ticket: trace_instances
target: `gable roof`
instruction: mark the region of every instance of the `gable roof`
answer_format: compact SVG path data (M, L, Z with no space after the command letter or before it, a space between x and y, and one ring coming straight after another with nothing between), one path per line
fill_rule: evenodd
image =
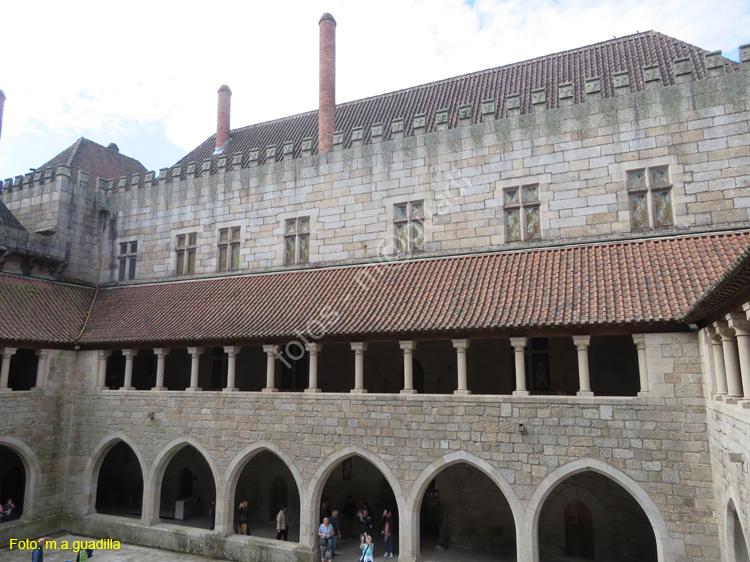
M92 180L89 185L90 189L95 190L94 178L113 179L137 173L141 174L148 171L138 160L119 153L117 146L112 143L109 147L105 147L81 136L76 142L46 163L36 168L40 170L65 164L72 168L72 178L77 178L80 170L87 172Z
M653 323L674 328L687 309L750 248L750 231L497 253L262 274L101 289L80 344L145 344L176 342L230 342L253 341L257 343L288 341L311 327L320 333L321 322L326 336L371 339L449 334L459 331L523 331L533 327L560 328L591 328Z
M26 230L2 201L0 199L0 227L4 227L16 230L20 230L25 232Z
M655 31L648 31L579 48L359 100L336 105L336 129L344 131L344 147L351 147L351 128L364 126L363 144L370 143L371 124L384 123L383 140L391 139L390 122L398 118L404 118L404 137L413 134L413 116L426 113L426 132L435 131L435 111L448 108L449 127L455 127L458 121L457 112L460 105L472 104L471 121L477 124L481 119L481 102L486 99L496 99L495 116L504 116L506 111L506 95L519 93L522 113L531 111L531 90L542 88L546 90L547 108L558 107L558 84L572 82L575 103L586 100L586 78L601 77L602 97L614 96L612 77L616 72L628 70L631 91L644 90L642 67L655 64L659 66L663 85L674 84L673 60L686 57L690 59L695 79L706 78L705 50ZM310 112L232 130L229 143L221 154L228 157L237 152L244 152L246 166L248 150L277 145L277 159L281 159L281 147L284 142L295 141L294 156L299 157L301 153L300 140L312 137L312 153L317 153L318 113L316 109ZM176 163L183 166L189 162L200 162L211 157L214 170L219 156L214 154L215 134ZM724 58L725 72L732 72L740 69L737 63ZM260 163L265 162L265 152L261 149Z

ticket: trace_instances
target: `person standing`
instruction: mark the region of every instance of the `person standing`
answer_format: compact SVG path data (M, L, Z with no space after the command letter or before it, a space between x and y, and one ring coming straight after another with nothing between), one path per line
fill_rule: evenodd
M361 540L360 547L362 554L361 558L361 562L373 562L373 555L374 547L372 543L372 536L366 532Z
M333 528L329 521L328 517L325 517L322 524L319 527L319 532L318 530L321 555L321 562L332 561L332 554L331 550L332 544Z
M43 562L44 555L43 548L46 542L46 538L42 537L37 540L37 548L32 552L32 556L31 558L32 562Z
M7 522L11 520L12 513L16 506L15 505L12 498L8 498L6 503L0 508L2 514L0 518L0 522Z
M331 518L329 520L333 528L332 545L332 558L336 557L336 550L337 540L341 538L340 523L339 524L338 514L339 514L338 510L333 510Z
M382 532L384 539L384 546L385 552L383 557L393 557L393 519L391 511L386 510L383 514L383 519Z
M287 506L282 506L276 517L276 527L277 533L276 540L281 540L288 541L287 518Z
M358 527L359 534L361 540L363 539L365 534L371 533L372 529L372 519L369 513L368 509L364 508L357 513Z
M249 510L247 501L244 501L239 504L238 509L238 514L237 518L238 526L238 534L244 535L248 535Z

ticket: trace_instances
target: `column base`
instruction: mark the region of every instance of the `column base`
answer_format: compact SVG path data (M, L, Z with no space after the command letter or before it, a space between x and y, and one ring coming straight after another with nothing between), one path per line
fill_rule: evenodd
M317 388L308 388L303 391L306 393L318 393L322 392L321 389Z
M12 392L12 389L11 389L7 387L3 388L0 388L0 393L11 392Z
M278 392L278 389L274 388L263 388L261 392L267 393Z
M750 409L750 399L743 399L738 402L738 405L743 409Z
M362 388L358 389L356 388L350 390L350 393L355 394L364 394L368 392L367 389Z
M723 401L723 400L726 395L727 394L719 393L718 393L713 396L713 398L714 400L719 401Z
M595 396L594 395L593 391L578 391L576 394L577 397L591 398Z
M151 388L151 391L166 391L167 389L167 387L163 386L156 386Z
M513 391L512 396L519 397L530 396L530 391L526 390L517 390Z
M185 389L186 392L199 392L203 391L203 389L199 387L190 387Z
M467 389L458 389L454 391L454 395L470 395L471 393L471 391Z
M725 396L723 399L724 403L732 405L733 404L737 404L741 398L742 397L734 396Z
M237 392L240 390L236 387L227 387L223 389L222 388L222 392Z
M649 397L651 396L649 391L640 391L637 393L637 397Z
M123 386L122 388L121 386L119 390L124 391L136 390L134 386Z
M399 392L402 394L417 394L417 390L413 389L403 389Z

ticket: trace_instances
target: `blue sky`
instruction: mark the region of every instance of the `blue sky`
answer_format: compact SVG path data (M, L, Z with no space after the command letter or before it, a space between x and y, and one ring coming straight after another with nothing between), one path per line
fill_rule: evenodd
M231 0L212 5L192 0L179 2L134 0L118 5L98 1L6 1L3 5L3 59L0 68L0 88L7 94L0 147L0 179L18 175L40 165L83 136L102 144L117 143L121 152L138 159L150 170L169 166L216 130L216 92L222 83L232 87L232 128L315 109L317 105L318 21L322 13L331 12L337 20L337 102L343 102L482 69L493 67L651 29L670 35L737 60L737 46L750 41L750 1L726 0L720 3L672 0L658 4L650 0L611 1L481 0L386 0L376 3L313 0L276 3Z

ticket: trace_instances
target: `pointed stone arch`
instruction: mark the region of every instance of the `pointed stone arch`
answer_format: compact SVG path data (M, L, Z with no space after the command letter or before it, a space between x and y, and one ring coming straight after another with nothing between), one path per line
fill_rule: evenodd
M726 519L726 542L728 551L728 560L739 562L747 562L748 558L748 551L747 536L737 506L742 505L735 501L734 494L730 492L726 501L726 511L725 515ZM737 539L738 535L743 541L741 548L738 549Z
M0 436L0 445L7 447L19 456L24 467L26 479L25 486L23 512L21 516L21 520L31 520L35 518L38 509L41 479L41 466L38 457L28 445L22 441L16 438L8 436ZM0 501L6 501L4 498Z
M568 477L588 471L597 473L612 480L626 490L640 506L649 522L654 533L656 544L658 562L675 562L678 555L685 555L685 544L672 538L665 521L657 505L636 481L623 472L597 459L578 459L560 467L551 473L540 483L529 501L526 513L524 532L531 536L531 549L533 562L539 562L539 546L538 525L542 507L550 493L555 487Z
M298 468L290 456L282 449L269 441L259 441L248 446L237 454L233 459L225 472L221 496L217 487L217 508L216 531L227 535L231 532L233 523L233 508L234 498L239 478L247 464L260 453L267 452L276 456L284 463L291 473L298 490L300 499L300 519L303 519L304 503L304 481Z
M219 502L222 496L222 487L224 483L220 480L218 470L211 454L204 446L191 437L178 437L162 448L155 458L151 467L144 475L144 493L142 522L151 525L159 522L160 492L162 481L167 467L176 454L186 447L190 446L197 450L206 462L213 477L216 495L216 508L217 512L221 506Z
M95 507L98 483L98 478L101 467L107 455L113 447L122 442L129 446L138 461L144 481L144 493L145 489L146 466L142 455L137 447L127 435L121 432L117 432L107 436L100 440L93 450L87 461L83 476L83 483L82 487L84 491L85 500L83 504L83 510L82 517L97 512Z
M410 536L402 539L402 551L409 547L415 559L419 558L419 543L417 535L412 531L419 528L420 507L425 493L431 481L442 471L451 466L462 463L477 469L488 477L499 489L508 502L515 522L516 540L517 545L522 544L520 535L524 520L524 510L513 488L504 476L494 467L485 460L465 451L457 451L443 456L433 462L423 470L414 482L406 502L408 525L411 531Z
M362 447L352 445L339 450L325 458L312 477L303 500L302 499L301 514L300 544L313 547L313 532L317 532L317 500L322 493L326 482L331 473L340 463L349 458L357 456L362 458L372 464L383 476L390 487L396 499L399 517L403 518L406 513L406 502L401 486L389 467L381 457Z

